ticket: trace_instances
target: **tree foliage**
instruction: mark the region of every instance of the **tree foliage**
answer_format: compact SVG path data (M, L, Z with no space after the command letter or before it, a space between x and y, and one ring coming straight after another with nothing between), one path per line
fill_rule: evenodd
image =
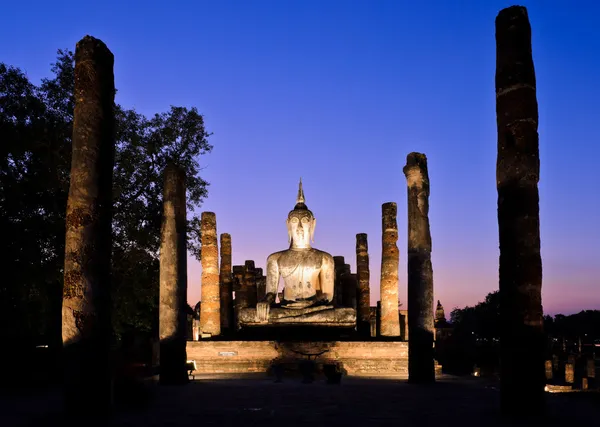
M51 67L52 75L35 86L19 68L0 63L0 234L5 252L3 256L7 270L0 287L0 317L3 327L1 331L6 338L29 337L35 340L60 336L60 312L64 250L66 201L68 196L74 102L74 54L68 50L59 50L57 60ZM149 331L156 326L158 285L158 255L162 214L163 168L171 160L185 169L188 211L200 206L207 193L208 184L200 176L199 156L211 151L202 115L194 108L172 106L168 111L147 117L133 110L115 104L116 124L116 152L113 183L113 239L112 276L116 332L123 333L130 331ZM189 247L198 256L199 218L189 215Z

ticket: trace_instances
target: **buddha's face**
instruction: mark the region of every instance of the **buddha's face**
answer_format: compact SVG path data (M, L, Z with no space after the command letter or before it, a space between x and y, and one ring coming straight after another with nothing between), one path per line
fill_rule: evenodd
M310 242L313 237L316 221L313 215L309 211L295 210L290 213L286 222L288 230L288 234L289 240L294 247L310 247Z

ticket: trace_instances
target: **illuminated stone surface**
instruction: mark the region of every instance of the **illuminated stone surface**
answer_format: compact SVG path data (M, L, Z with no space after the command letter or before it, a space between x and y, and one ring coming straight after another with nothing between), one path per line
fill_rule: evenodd
M400 337L400 332L398 309L398 275L399 253L397 245L398 235L397 222L396 218L397 214L397 204L392 202L382 204L382 254L381 271L380 290L381 300L380 323L380 335L386 337Z
M202 212L201 217L202 246L201 257L202 272L201 279L201 295L200 330L202 334L208 334L215 336L220 335L220 326L221 322L220 315L219 267L217 237L216 215L212 212Z

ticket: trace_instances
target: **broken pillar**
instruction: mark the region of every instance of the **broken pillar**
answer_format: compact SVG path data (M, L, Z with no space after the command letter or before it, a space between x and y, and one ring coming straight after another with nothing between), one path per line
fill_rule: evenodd
M358 284L357 309L357 316L358 322L357 326L360 331L366 331L370 322L370 274L367 233L360 233L356 235L356 263Z
M64 371L64 396L65 410L70 414L101 415L108 413L112 407L112 376L110 352L112 331L111 320L111 292L110 281L111 259L112 183L115 145L114 92L113 55L103 42L90 36L86 36L76 44L74 76L74 116L72 134L72 150L70 182L66 214L66 228L62 317L62 334ZM89 376L89 366L94 366L95 375Z
M217 232L216 215L212 212L202 212L201 217L201 263L202 267L201 282L201 296L200 331L203 336L219 336L221 331L219 277L219 265L217 239Z
M232 282L232 253L231 236L227 233L220 234L221 260L219 275L220 285L220 306L221 328L223 330L229 331L231 329L233 320L232 309L233 311L232 300L233 285Z
M351 273L351 266L348 264L344 264L344 267L341 279L342 280L343 298L343 306L356 309L356 298L357 288L356 279L352 276L356 276Z
M398 277L399 251L397 245L398 236L397 221L397 205L393 202L389 202L382 205L382 253L381 272L380 289L381 301L380 324L380 335L386 337L399 337L400 335L398 308L399 301L398 296Z
M334 256L334 267L335 271L334 275L334 305L337 307L342 307L344 299L343 294L343 287L342 278L344 270L345 261L343 256Z
M244 285L248 307L255 307L257 303L257 288L256 279L255 264L253 260L246 260L244 268Z
M408 200L408 248L407 252L408 264L408 323L410 340L409 351L409 381L415 383L426 383L435 382L434 341L433 282L433 275L431 259L432 246L428 213L430 188L426 155L414 152L407 155L407 162L403 170L407 180Z
M552 360L546 360L545 363L545 377L547 381L548 381L552 380L553 376L553 367Z
M536 95L536 84L531 43L531 30L526 7L513 6L500 11L496 19L496 74L495 78L498 145L496 176L498 196L500 321L501 369L501 407L503 413L522 416L542 414L544 407L544 389L545 385L544 364L545 340L543 329L543 315L541 298L542 266L540 251L539 199L538 186L540 164L538 130L538 109Z
M565 382L568 384L573 384L575 380L575 373L574 364L572 363L566 363L565 366Z
M265 298L266 294L266 276L263 275L263 269L261 268L256 268L255 271L256 279L257 297L257 301L261 301Z

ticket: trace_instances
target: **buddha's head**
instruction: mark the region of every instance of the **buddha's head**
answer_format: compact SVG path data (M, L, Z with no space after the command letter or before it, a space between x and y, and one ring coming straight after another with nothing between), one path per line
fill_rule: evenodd
M296 205L293 210L289 212L286 222L288 233L288 237L291 247L298 248L311 248L310 244L313 239L316 224L316 220L312 212L306 207L304 196L301 179L300 181Z

